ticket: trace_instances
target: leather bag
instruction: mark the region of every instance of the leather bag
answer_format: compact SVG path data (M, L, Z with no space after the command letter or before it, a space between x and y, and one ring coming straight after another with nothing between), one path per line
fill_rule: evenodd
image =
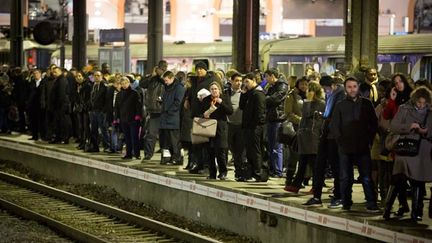
M215 137L216 135L217 124L217 120L213 119L209 119L196 117L193 120L192 131L192 135L196 135L210 138L211 137Z
M281 125L278 130L278 142L284 144L290 145L291 144L295 141L292 140L296 139L296 136L297 134L293 125L292 122L286 121L284 121Z
M402 138L401 138L397 140L393 146L393 150L397 155L402 156L416 156L418 155L421 141L421 137L420 139Z

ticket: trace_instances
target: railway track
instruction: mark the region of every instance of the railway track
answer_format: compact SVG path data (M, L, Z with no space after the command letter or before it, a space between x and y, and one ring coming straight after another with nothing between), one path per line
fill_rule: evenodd
M47 225L74 240L82 242L198 242L220 242L213 239L203 236L157 221L113 207L103 204L54 188L6 173L0 172L0 207L22 217L40 222Z

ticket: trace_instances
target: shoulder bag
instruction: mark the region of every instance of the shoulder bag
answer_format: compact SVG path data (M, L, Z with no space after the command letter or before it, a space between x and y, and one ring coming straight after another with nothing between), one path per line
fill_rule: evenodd
M196 135L206 137L215 137L216 135L217 124L217 120L204 118L195 117L193 120L192 131L192 135Z
M406 138L404 137L399 139L394 143L393 147L393 151L394 151L396 155L413 157L418 155L422 138L421 135L419 139ZM424 127L426 123L428 115L429 115L429 111L428 111L425 117L423 124Z

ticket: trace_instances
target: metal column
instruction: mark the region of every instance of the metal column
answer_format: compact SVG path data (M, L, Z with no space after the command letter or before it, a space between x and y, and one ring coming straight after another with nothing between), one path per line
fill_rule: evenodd
M74 27L73 32L72 55L72 66L80 70L86 65L86 41L87 25L86 4L86 0L73 0L73 25Z
M10 26L10 56L9 58L10 66L21 67L23 66L24 55L23 52L23 0L16 0L11 2Z
M258 59L259 37L259 0L234 0L233 5L233 45L232 49L233 57L233 65L239 72L246 73L258 68Z
M158 61L162 59L163 55L163 11L164 1L156 0L149 0L148 5L148 24L147 43L148 41L147 50L148 56L147 60L146 73L151 73L154 66L157 65Z
M360 1L354 0L346 0L346 10L345 27L346 35L345 44L346 70L351 73L355 72L364 67L377 67L378 36L378 24L379 0L364 0Z

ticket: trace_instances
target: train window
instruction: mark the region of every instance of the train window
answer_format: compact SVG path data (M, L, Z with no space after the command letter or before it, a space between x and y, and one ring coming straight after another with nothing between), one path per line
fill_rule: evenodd
M284 74L285 75L289 75L287 76L291 75L289 73L289 67L288 62L277 62L277 68L279 71L280 72Z
M410 74L409 63L395 63L394 66L394 73L402 73L406 75L409 75Z
M378 64L378 70L381 76L388 77L390 77L392 74L392 67L391 63L381 63L383 64Z
M303 63L291 63L289 72L289 76L295 76L300 77L304 76L304 68Z

